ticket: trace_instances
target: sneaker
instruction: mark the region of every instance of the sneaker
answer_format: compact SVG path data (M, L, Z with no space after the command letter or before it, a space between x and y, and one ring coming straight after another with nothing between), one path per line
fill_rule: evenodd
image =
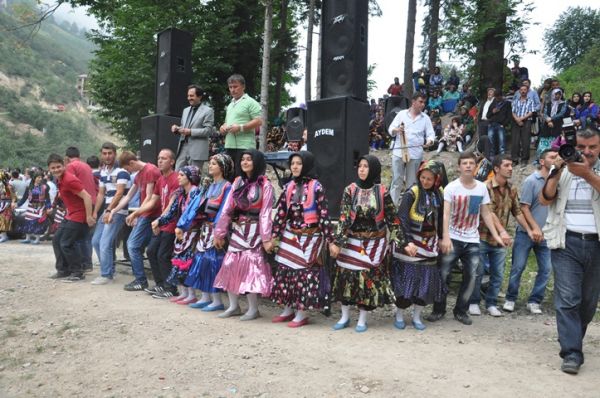
M506 300L502 308L504 309L502 310L509 312L513 312L515 307L515 303L514 301Z
M85 273L89 273L93 272L93 266L91 265L84 265L83 268L83 272Z
M488 314L494 317L499 317L503 316L503 313L495 306L491 306L487 308Z
M542 314L542 311L540 307L540 304L536 303L528 303L527 305L527 309L529 310L531 314L536 315Z
M479 305L477 304L471 304L469 305L469 309L468 311L471 316L479 316L481 315L481 311Z
M100 276L96 278L90 283L93 285L105 285L113 282L113 279L111 278Z
M470 325L472 324L472 320L470 318L468 314L464 313L455 313L454 316L455 319L461 323L465 325Z
M147 281L141 281L135 280L124 286L124 290L129 291L141 291L147 288L149 286L148 285Z
M156 285L151 288L145 288L144 291L150 295L155 294L161 291L162 291L162 287L158 285Z
M64 282L67 283L72 283L81 281L85 279L85 275L81 274L73 274L61 280Z
M70 273L66 273L56 272L49 277L51 279L62 279L66 278L70 276Z
M581 365L579 362L574 359L568 357L563 359L563 361L561 365L561 370L565 373L574 375L578 374Z
M152 294L152 298L159 299L166 299L174 297L174 293L172 291L163 289L161 287L162 291L160 292L158 292L154 294Z

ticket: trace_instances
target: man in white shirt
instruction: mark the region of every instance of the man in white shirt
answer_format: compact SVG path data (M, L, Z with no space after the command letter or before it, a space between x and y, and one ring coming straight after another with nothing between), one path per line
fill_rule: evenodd
M416 174L423 157L423 147L432 145L435 138L435 133L429 116L423 113L426 103L426 96L418 91L413 95L410 109L400 111L393 120L388 130L389 133L394 139L392 147L392 169L393 175L390 193L394 204L398 205L402 194L404 190L412 186L416 181Z
M487 88L487 97L485 102L481 101L480 104L482 104L480 108L478 114L478 123L477 123L479 138L479 143L478 150L487 158L489 158L490 152L490 146L488 136L488 131L490 123L487 117L488 111L494 99L495 89L493 88Z

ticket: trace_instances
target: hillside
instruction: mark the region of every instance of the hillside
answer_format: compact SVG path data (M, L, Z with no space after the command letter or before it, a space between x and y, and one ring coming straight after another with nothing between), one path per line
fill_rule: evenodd
M88 100L81 97L76 87L78 75L86 74L88 62L93 56L93 46L75 26L67 23L57 24L53 18L44 21L38 30L33 32L29 27L15 29L34 19L38 12L35 3L28 1L9 1L7 7L0 8L0 107L0 167L26 167L34 165L44 165L47 155L52 152L62 154L67 146L78 146L84 156L96 154L101 140L109 138L106 129L87 108Z

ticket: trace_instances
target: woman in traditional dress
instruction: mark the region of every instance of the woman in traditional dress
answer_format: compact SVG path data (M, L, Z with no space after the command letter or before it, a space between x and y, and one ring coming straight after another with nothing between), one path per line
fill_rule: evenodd
M213 242L214 226L220 217L223 206L231 188L231 181L234 175L234 163L230 156L225 154L216 154L209 160L208 172L213 181L203 195L197 195L190 203L178 221L175 233L178 237L184 234L196 220L200 220L199 226L200 232L196 247L196 251L191 268L184 283L191 288L200 290L202 294L198 302L188 305L193 308L198 308L206 312L224 310L224 306L221 300L221 291L213 286L216 276L220 269L225 253L224 249L216 249Z
M384 305L394 303L395 299L390 282L388 268L384 261L388 247L388 239L385 234L389 231L391 240L396 242L399 222L393 202L384 185L380 183L381 164L377 158L367 154L359 159L357 180L345 188L342 200L340 217L335 236L335 242L330 245L330 253L336 260L336 273L333 285L332 296L341 303L342 316L332 329L339 330L348 327L350 320L350 306L355 305L359 308L359 316L355 332L363 332L367 330L367 312Z
M264 155L257 150L251 149L242 153L240 164L242 174L234 180L231 193L227 199L214 233L214 245L219 249L223 248L230 229L229 245L220 270L215 279L214 287L227 291L229 299L229 308L218 317L225 318L241 314L239 303L239 294L247 294L248 310L239 320L246 321L255 319L260 316L258 309L258 294L269 298L272 288L272 278L270 266L267 262L264 251L271 252L273 248L271 237L272 227L271 212L273 201L273 189L265 175L266 165Z
M165 282L178 287L180 294L171 298L170 301L181 305L187 305L196 302L196 296L193 288L188 286L184 283L189 269L192 263L198 230L197 223L194 223L183 236L175 238L175 242L172 260L171 261L173 266L170 274ZM189 204L202 191L198 187L200 180L199 172L197 166L183 166L178 173L178 181L180 188L175 192L173 201L168 211L156 220L152 222L152 227L155 232L162 226L181 216Z
M415 329L422 330L426 328L421 319L421 313L425 305L442 300L444 293L444 285L437 262L438 250L438 242L442 235L443 211L443 190L441 186L444 179L444 170L443 165L435 161L431 160L422 165L417 174L417 183L404 193L398 211L402 233L405 240L394 245L392 271L392 278L397 308L394 326L399 329L405 329L404 311L414 304L413 310L412 323Z
M7 233L11 231L13 215L13 209L16 205L16 195L13 193L9 184L9 175L0 169L0 243L7 241L8 237Z
M320 291L320 278L323 262L321 254L325 242L331 243L333 238L331 224L328 214L328 208L324 190L316 175L314 167L314 156L311 152L301 151L290 156L289 161L292 179L285 187L279 198L273 226L273 239L280 242L275 259L278 264L273 287L272 298L275 303L284 306L283 313L271 319L273 323L288 322L288 326L294 328L309 324L305 311L325 308L327 304L327 297L323 297Z
M51 211L51 205L48 185L44 182L42 172L35 172L32 176L30 185L26 190L21 200L17 203L18 208L28 201L26 212L24 214L25 221L17 228L17 232L25 233L25 238L19 242L27 244L28 243L36 244L40 244L40 238L46 231L48 224L48 216Z

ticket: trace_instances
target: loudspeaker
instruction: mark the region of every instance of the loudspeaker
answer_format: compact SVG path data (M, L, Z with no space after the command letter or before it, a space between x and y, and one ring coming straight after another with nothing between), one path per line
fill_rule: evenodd
M288 141L298 141L302 140L302 135L305 128L306 112L303 108L289 108L286 113L286 132Z
M192 77L192 67L191 63L192 45L192 35L188 32L173 28L169 28L159 33L157 42L158 48L156 82L156 113L176 116L180 116L184 108L188 106L187 97L187 86L191 83Z
M141 119L141 141L140 156L142 161L157 164L157 154L163 149L170 149L176 154L180 136L172 133L171 128L172 124L180 125L180 118L166 115L151 115Z
M321 77L321 97L326 98L340 96L352 96L363 100L367 99L368 41L368 0L325 0L323 4L322 17L323 24L322 28Z
M385 109L384 123L386 131L388 130L395 117L400 110L408 109L410 107L410 103L409 99L403 96L390 96L385 100L385 104L384 111Z
M339 218L340 204L344 188L358 177L356 169L359 157L369 152L369 104L350 97L339 97L308 102L307 122L308 128L308 140L307 147L314 155L319 180L325 188L329 206L329 213L332 218Z

